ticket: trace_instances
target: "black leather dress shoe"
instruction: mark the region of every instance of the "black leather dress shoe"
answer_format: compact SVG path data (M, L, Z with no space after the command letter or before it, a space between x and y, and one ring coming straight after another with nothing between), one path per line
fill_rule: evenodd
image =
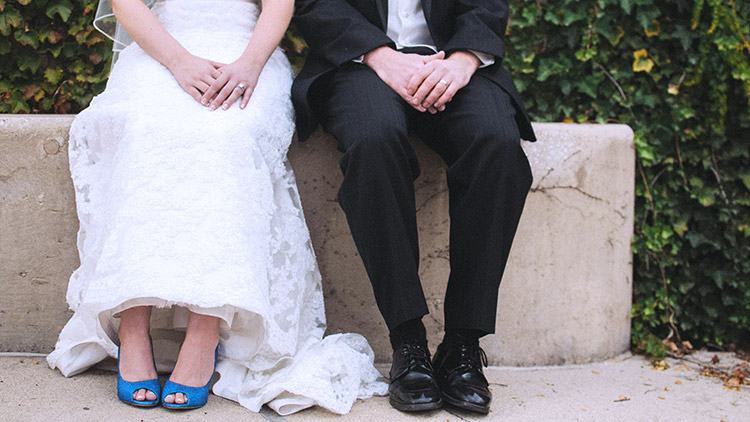
M402 411L421 411L441 408L443 402L439 388L435 380L426 340L417 340L415 341L405 341L393 351L393 363L390 371L389 402L395 408Z
M438 383L441 390L443 399L449 404L471 411L488 414L492 397L487 381L483 374L482 366L487 366L487 359L486 355L477 342L467 341L459 336L449 342L445 342L438 347L433 362Z

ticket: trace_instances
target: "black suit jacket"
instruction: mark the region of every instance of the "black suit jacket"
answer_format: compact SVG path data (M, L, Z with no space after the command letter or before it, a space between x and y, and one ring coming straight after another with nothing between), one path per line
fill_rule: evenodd
M297 128L300 141L305 139L317 128L316 109L323 106L320 102L320 89L325 90L324 77L343 65L375 48L386 45L396 48L394 43L386 34L388 0L296 0L295 22L310 48L310 53L300 74L296 77L292 89L292 97L297 114ZM495 55L495 64L478 70L474 76L487 78L496 83L510 95L516 108L516 119L522 139L536 140L526 111L510 75L501 65L505 50L504 35L509 15L508 0L421 0L428 27L436 47L449 55L456 50L468 49Z

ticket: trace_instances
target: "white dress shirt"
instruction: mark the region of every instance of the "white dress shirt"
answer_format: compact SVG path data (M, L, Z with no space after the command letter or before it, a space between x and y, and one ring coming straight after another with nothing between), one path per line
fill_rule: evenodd
M437 52L437 47L435 46L427 24L421 0L388 0L387 36L395 42L397 49L401 49L405 47L426 47ZM477 56L481 63L479 67L485 67L494 64L494 56L492 55L472 50L468 50ZM364 56L361 56L354 61L361 62Z
M422 5L421 0L388 0L388 6L387 29L387 36L395 42L397 49L408 47L427 47L435 51L437 51L428 28Z

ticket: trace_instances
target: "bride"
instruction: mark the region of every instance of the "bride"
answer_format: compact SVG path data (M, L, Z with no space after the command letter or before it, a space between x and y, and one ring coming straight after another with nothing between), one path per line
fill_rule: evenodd
M148 6L141 0L111 0L115 16L135 42L120 51L105 90L75 119L70 132L70 163L80 223L78 242L81 265L70 278L66 300L75 313L62 331L48 363L68 377L81 372L109 356L118 357L118 398L127 403L142 407L195 408L205 405L215 370L220 376L212 391L257 412L264 403L282 415L317 405L338 413L347 413L356 399L385 393L387 387L373 366L373 352L363 337L352 333L323 337L325 322L321 282L292 171L285 158L294 130L290 90L293 72L278 45L292 16L293 0L263 0L262 13L257 0L159 0ZM162 389L156 371L172 372Z

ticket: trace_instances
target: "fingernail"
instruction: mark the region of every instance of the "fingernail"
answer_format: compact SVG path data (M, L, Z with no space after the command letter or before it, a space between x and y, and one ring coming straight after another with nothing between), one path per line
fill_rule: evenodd
M203 105L207 105L207 103L208 103L206 99L202 99L204 100L201 100L201 102Z
M221 107L225 110L229 109L228 108L228 107L226 104Z

